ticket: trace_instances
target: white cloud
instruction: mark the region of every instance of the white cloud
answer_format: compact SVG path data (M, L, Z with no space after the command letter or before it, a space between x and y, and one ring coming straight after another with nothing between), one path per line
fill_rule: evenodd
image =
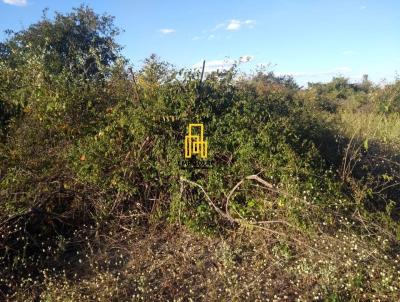
M171 34L177 31L174 29L169 28L166 28L158 30L163 34Z
M213 29L210 30L212 31L216 31L225 27L226 27L226 23L221 23L217 24ZM206 32L205 30L204 32Z
M360 5L360 10L364 10L368 7L364 5L363 5L361 7Z
M230 69L235 63L235 60L229 59L226 59L222 60L216 60L206 61L205 68L205 72L211 72L219 70L221 71ZM193 65L193 68L196 69L201 69L203 64L203 62L202 61Z
M253 28L255 24L255 20L248 20L244 21L244 24L248 26L249 28Z
M233 31L239 30L242 26L245 26L249 28L253 28L255 23L255 21L253 20L248 20L242 21L234 19L230 20L225 28L226 30Z
M254 57L250 55L243 55L237 60L226 58L227 59L218 60L214 60L206 61L205 66L205 72L207 73L219 70L220 71L222 71L230 69L234 64L239 63L247 63L251 61ZM195 69L202 69L203 63L202 61L201 61L191 66Z
M229 21L217 24L211 31L216 31L222 29L224 29L228 31L236 31L244 27L249 28L254 28L254 26L256 22L253 20L248 19L243 21L235 19L234 19L229 20Z
M242 25L240 21L238 20L233 20L235 19L231 20L230 20L226 28L226 30L229 30L234 31L240 29L241 25Z
M3 0L3 2L10 5L21 6L26 6L27 4L27 0Z

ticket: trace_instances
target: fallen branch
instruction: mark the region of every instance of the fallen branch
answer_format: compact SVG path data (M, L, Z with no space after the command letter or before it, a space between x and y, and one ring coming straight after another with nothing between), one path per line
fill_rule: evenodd
M235 185L229 193L226 199L225 208L225 210L226 214L230 216L228 207L229 205L229 201L231 197L233 194L242 183L246 180L254 180L260 183L266 187L264 188L270 189L268 190L273 190L276 188L272 184L264 180L258 176L256 175L251 175L244 178Z
M234 222L234 220L229 214L229 216L225 213L219 208L217 207L208 195L204 188L200 185L197 183L186 179L182 177L180 178L181 182L185 182L195 186L201 189L201 190L204 194L210 206L219 214L223 217L227 219L231 222Z
M275 186L256 175L251 175L246 177L237 183L228 194L227 199L225 205L225 213L219 208L215 204L209 196L203 187L197 183L186 179L182 177L180 179L181 182L185 182L197 187L201 189L211 207L219 214L224 218L228 220L232 223L236 223L242 225L246 225L261 229L271 233L279 236L288 237L288 234L268 228L262 225L277 223L284 224L294 228L296 227L286 221L280 220L263 221L253 222L247 220L242 217L238 219L239 218L234 218L230 215L228 207L229 203L229 200L237 188L246 180L254 180L262 184L266 189L271 190L275 192L279 192L275 187ZM296 238L290 238L292 241L307 247L307 248L325 256L329 257L328 255L315 248L300 240Z

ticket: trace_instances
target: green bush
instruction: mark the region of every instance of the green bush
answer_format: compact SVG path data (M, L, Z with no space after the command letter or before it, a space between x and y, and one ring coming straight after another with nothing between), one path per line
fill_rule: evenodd
M276 77L273 72L259 73L246 79L238 79L235 68L225 72L214 72L201 79L200 72L176 69L153 54L147 59L141 70L134 72L119 52L120 48L113 39L118 32L110 16L99 16L87 7L81 7L68 14L56 14L54 20L44 19L25 30L10 35L0 46L0 216L3 225L0 253L5 275L10 276L16 272L22 276L27 268L35 267L34 274L49 266L54 259L61 263L80 247L72 243L77 238L91 242L101 231L130 217L144 217L139 223L162 221L184 225L197 232L211 235L234 229L240 220L252 223L278 220L309 234L320 232L322 228L335 231L347 218L360 212L368 219L368 204L361 202L370 199L382 201L380 225L394 233L399 228L394 215L398 209L395 186L398 177L397 170L371 159L382 155L398 164L398 157L392 157L380 142L346 132L340 117L353 121L353 116L364 110L383 110L388 116L398 111L398 82L383 89L373 87L365 81L360 85L350 84L346 78L335 78L328 84L314 84L302 91L291 77ZM208 169L187 169L182 166L184 140L188 123L203 123L209 146ZM245 183L227 199L235 184L250 175L256 175L274 185L273 191L250 182ZM383 186L392 185L391 190L375 195L370 185L377 182ZM351 144L362 144L364 148L345 148ZM283 243L285 255L290 256L288 245ZM51 251L38 248L44 245L52 246ZM337 300L339 296L335 293L328 299ZM352 165L344 165L349 156ZM357 232L363 228L359 221Z

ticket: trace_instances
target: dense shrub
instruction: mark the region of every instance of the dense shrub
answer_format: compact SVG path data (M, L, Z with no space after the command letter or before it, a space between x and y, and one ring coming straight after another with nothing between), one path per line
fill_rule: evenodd
M384 114L394 117L399 96L397 82L383 89L372 86L366 79L360 84L350 84L346 78L335 78L328 84L314 84L302 91L291 77L278 77L272 72L256 74L247 78L237 78L235 67L225 72L213 72L201 79L200 72L177 69L153 55L146 59L141 70L134 72L120 53L114 38L118 32L109 16L99 16L87 7L82 7L69 14L56 14L54 20L44 19L25 30L12 34L0 46L0 208L1 230L0 260L5 269L2 278L13 279L0 288L5 293L28 274L37 276L48 267L65 268L74 253L87 241L93 253L94 240L107 230L159 221L182 224L195 231L207 234L223 233L237 228L239 223L277 222L312 235L324 231L333 233L344 225L353 232L361 232L369 219L390 233L400 232L396 218L398 202L398 169L390 166L389 161L400 166L398 157L392 156L399 146L393 135L386 141L381 138L371 138L348 125L361 112L371 111L376 117L384 107ZM209 147L208 169L187 169L182 166L184 138L188 123L203 122ZM237 191L230 193L237 183L250 175L256 175L271 185L272 190L246 182ZM383 210L383 216L370 216L367 211L378 202L384 205L371 210ZM350 223L356 213L365 219ZM393 248L386 251L391 256L398 242L393 239ZM383 156L389 162L382 164L376 159ZM295 234L291 228L286 236ZM284 243L286 253L291 249Z

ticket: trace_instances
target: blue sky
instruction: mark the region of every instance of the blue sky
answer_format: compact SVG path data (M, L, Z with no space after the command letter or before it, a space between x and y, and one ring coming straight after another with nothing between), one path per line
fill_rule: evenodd
M241 61L241 69L245 71L254 71L260 65L268 66L278 74L292 74L302 86L308 82L326 81L337 75L347 76L353 81L359 80L363 74L368 74L372 80L378 82L385 78L391 82L400 70L400 1L396 0L312 0L296 1L292 0L272 1L267 0L239 1L207 1L175 1L62 1L40 0L0 0L0 31L7 29L21 29L40 19L43 9L47 7L52 11L67 12L83 3L88 5L99 13L106 12L116 17L116 24L126 31L117 39L125 47L123 53L138 68L143 59L152 53L156 53L163 59L179 67L195 67L205 58L208 70L227 67L235 60ZM6 37L1 33L0 38Z

